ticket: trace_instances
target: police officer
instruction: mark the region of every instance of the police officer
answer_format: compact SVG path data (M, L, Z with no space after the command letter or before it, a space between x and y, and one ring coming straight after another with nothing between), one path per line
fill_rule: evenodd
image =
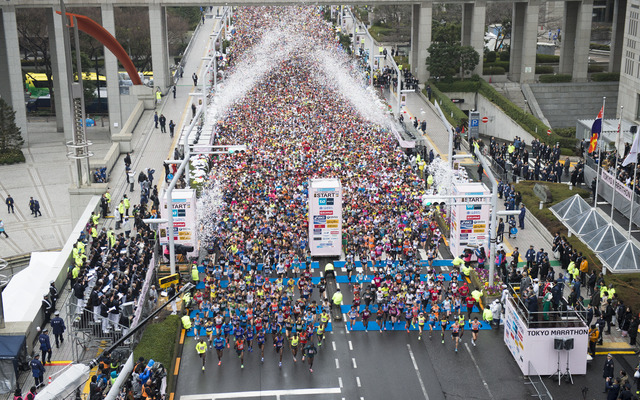
M53 307L55 309L56 302L58 298L58 293L57 289L55 285L55 281L50 281L49 293L49 297Z
M50 363L51 362L52 350L48 333L48 329L44 328L38 339L40 344L40 351L41 349L43 356L43 360L42 360L45 364L47 361L47 354L48 356L48 362Z
M51 313L52 313L53 309L53 305L49 298L49 295L45 294L42 301L42 306L44 314L44 320L43 325L45 325L49 322Z
M63 319L59 316L60 312L55 310L54 317L51 321L51 325L53 333L55 338L56 348L59 348L59 344L64 342L63 334L66 329Z
M30 363L30 365L34 379L34 381L36 388L44 385L43 381L43 377L45 372L45 369L39 358L39 354L35 354L34 359Z

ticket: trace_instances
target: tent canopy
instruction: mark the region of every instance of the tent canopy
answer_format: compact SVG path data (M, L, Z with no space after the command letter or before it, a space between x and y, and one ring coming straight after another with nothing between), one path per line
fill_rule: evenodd
M630 241L626 241L612 248L606 250L599 254L598 255L608 269L614 273L627 273L640 271L640 249L635 244Z
M16 379L18 372L18 366L22 363L26 363L26 340L25 336L0 336L0 394L12 393L15 388Z
M587 233L594 231L603 226L607 225L605 218L601 216L597 210L593 208L589 208L586 212L574 216L564 222L576 235L581 236Z
M610 223L585 234L582 238L586 245L595 252L598 253L616 246L626 241L626 237Z
M562 201L549 208L556 217L563 221L585 212L591 207L580 195L576 194L576 195Z

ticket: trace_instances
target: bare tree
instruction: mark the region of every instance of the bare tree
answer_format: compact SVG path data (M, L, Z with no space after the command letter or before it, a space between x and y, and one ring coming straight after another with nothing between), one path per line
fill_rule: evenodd
M118 23L116 26L116 36L123 47L128 53L137 70L142 72L151 70L151 53L150 32L148 10L144 7L114 7L115 18Z

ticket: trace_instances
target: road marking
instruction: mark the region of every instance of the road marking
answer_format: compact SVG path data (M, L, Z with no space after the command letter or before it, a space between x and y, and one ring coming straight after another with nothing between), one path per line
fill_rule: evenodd
M180 339L179 344L184 344L184 340L186 332L187 331L183 329L181 333L181 335Z
M337 358L335 359L336 369L339 369L339 360Z
M356 377L356 382L358 387L361 387L361 382L359 377Z
M495 399L494 398L490 390L486 381L483 376L481 371L477 363L475 358L470 350L468 343L464 343L466 349L469 354L470 355L476 369L482 381L484 386L488 393L491 399Z
M336 346L335 341L332 341L332 345L333 351L336 351Z
M352 358L353 368L356 369L357 369L357 366L355 358Z
M174 372L174 375L178 375L179 371L180 362L181 358L179 357L177 357L176 360Z
M235 398L272 397L306 395L311 395L334 394L341 393L341 389L337 387L330 388L321 388L299 389L272 390L256 391L235 392L219 393L184 395L180 396L180 400L206 400L229 399Z
M425 400L429 400L429 396L428 395L423 381L419 370L413 353L410 344L407 344L407 346L413 365L419 381Z
M350 333L350 330L348 329L347 316L344 312L343 314L343 321L345 321L345 330L347 334Z
M343 382L341 377L338 377L339 385L340 388L343 388Z
M447 266L443 266L440 268L444 271L448 271L449 269L449 267Z
M348 343L350 351L353 351L353 346L351 341L349 339Z

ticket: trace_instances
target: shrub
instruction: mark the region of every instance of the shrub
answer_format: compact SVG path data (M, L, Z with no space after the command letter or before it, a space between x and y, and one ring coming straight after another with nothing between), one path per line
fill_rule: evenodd
M551 74L555 71L554 70L553 66L536 66L535 69L535 73L538 74Z
M620 79L620 74L618 73L612 73L605 72L601 73L595 73L591 75L591 79L594 81L599 82L608 82L619 81Z
M486 67L484 68L483 69L483 75L504 75L506 72L504 68L500 67Z
M500 61L510 61L510 52L508 51L501 51L503 52L499 52L499 57Z
M588 72L591 73L598 73L603 72L605 71L605 67L601 65L588 64Z
M434 84L440 91L445 92L477 92L480 85L479 81L467 80L463 81L457 80L459 81L445 82L439 82Z
M564 138L575 138L576 130L575 126L570 128L564 128L554 129L553 132L560 136Z
M539 76L539 79L541 83L560 83L571 82L572 80L572 75L568 74L547 74Z
M488 63L490 62L488 62L483 65L483 68L490 68L497 67L502 68L506 71L504 72L509 72L509 65L510 65L508 61L497 61L495 62Z
M604 50L609 51L610 49L610 45L594 43L590 43L590 49L599 50Z
M11 164L22 163L26 161L23 152L20 150L7 150L0 153L0 165L5 164Z
M553 55L540 54L536 54L536 63L559 63L559 56Z
M432 82L431 84L432 92L432 103L437 101L445 116L450 123L454 126L459 126L465 124L468 120L466 114L455 105L446 95L441 92L436 84ZM426 90L422 90L426 97L427 95Z
M495 51L488 51L486 55L486 62L487 62L491 63L496 61L497 55Z

